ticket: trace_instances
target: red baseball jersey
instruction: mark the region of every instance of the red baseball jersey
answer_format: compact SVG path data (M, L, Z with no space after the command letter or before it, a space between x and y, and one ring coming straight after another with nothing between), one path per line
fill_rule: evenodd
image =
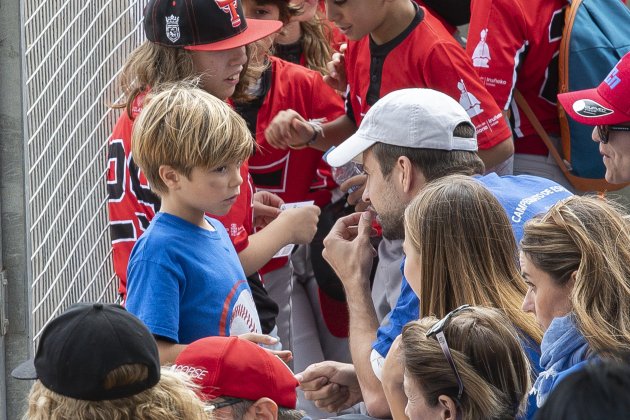
M317 170L322 158L323 152L312 148L282 150L273 147L267 143L264 133L272 119L282 110L293 109L306 119L315 122L325 122L334 120L344 113L343 101L336 92L325 83L319 73L295 64L284 61L276 57L270 57L271 65L271 81L268 92L258 111L255 132L259 149L249 160L249 168L256 190L266 190L276 193L286 202L314 200L317 205L324 206L330 202L330 192L327 188L326 179L320 176Z
M413 21L402 33L392 40L382 45L376 45L368 35L359 41L349 41L346 56L346 67L349 91L346 101L346 113L358 126L368 109L380 98L390 92L405 88L430 88L444 93L452 97L464 107L475 125L480 149L490 149L510 137L510 130L498 106L481 83L474 69L470 58L439 21L423 8L417 6L417 13Z
M467 51L484 85L502 109L511 111L510 121L515 139L515 151L519 153L546 155L548 150L529 121L513 101L513 91L515 87L521 92L548 133L559 134L559 127L557 107L558 69L558 56L564 21L565 0L471 0L471 19L468 38Z
M286 203L301 201L314 200L316 205L323 207L331 201L331 191L336 185L330 183L330 178L320 170L328 165L322 165L322 152L312 148L282 150L273 147L267 143L264 133L272 119L281 111L289 108L295 110L306 119L315 122L325 122L334 120L344 113L343 101L339 95L323 81L322 77L318 72L307 69L299 65L287 62L275 57L270 57L271 65L271 77L266 95L256 114L255 131L259 150L249 159L249 169L256 190L265 190L278 194ZM287 262L281 258L273 260L262 269L261 273L269 272ZM242 107L236 106L237 110Z
M123 297L126 293L127 267L130 254L135 243L146 229L160 207L160 198L151 191L145 176L134 162L131 150L131 136L134 121L142 109L144 95L135 99L133 106L131 119L126 111L120 116L109 140L108 151L108 168L107 175L108 207L113 254L114 269L119 281L119 292ZM253 230L253 189L248 171L248 166L245 162L241 168L241 175L244 181L240 189L240 195L228 214L220 217L214 216L224 224L238 253L248 246L248 236Z

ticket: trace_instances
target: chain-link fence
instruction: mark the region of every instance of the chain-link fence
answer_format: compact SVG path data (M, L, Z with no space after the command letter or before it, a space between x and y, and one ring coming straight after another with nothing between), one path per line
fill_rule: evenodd
M118 112L110 109L107 104L117 99L116 77L127 56L141 40L141 4L135 0L25 0L23 9L25 106L26 110L27 167L30 255L32 286L32 334L35 342L46 323L73 303L83 301L115 301L117 284L113 273L106 206L107 139L113 127Z

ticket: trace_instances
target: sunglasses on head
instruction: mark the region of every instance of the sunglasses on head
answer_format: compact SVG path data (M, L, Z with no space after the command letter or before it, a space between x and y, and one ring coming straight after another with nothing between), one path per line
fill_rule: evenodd
M623 132L630 132L630 126L608 125L597 125L597 130L600 142L604 144L608 144L610 132L614 131Z
M464 310L468 310L472 309L467 303L455 309L449 313L443 318L434 324L426 333L427 338L435 336L441 348L443 353L455 375L458 385L458 393L457 400L460 401L464 389L464 385L457 369L451 353L443 331L447 324L455 315Z

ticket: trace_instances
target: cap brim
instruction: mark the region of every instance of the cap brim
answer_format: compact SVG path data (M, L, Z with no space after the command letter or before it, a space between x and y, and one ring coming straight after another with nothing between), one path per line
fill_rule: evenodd
M558 95L558 99L566 113L573 119L580 123L593 126L598 125L605 125L616 124L630 121L630 117L617 109L605 99L597 92L597 88L564 93ZM597 115L597 113L588 113L580 110L585 101L595 104L603 109L608 110Z
M376 143L376 140L368 140L356 133L336 147L326 155L326 162L332 167L340 167L353 160L361 161L359 155Z
M31 359L24 362L19 365L11 372L11 376L16 379L25 380L34 380L38 378L34 363L34 359Z
M223 40L207 44L189 46L183 47L187 50L198 51L221 51L240 47L249 44L272 34L280 30L283 26L282 22L273 20L247 19L247 29L239 34Z

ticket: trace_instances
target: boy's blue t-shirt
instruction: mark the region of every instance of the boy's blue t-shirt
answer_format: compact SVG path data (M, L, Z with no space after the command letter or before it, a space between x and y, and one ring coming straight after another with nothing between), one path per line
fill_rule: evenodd
M209 231L170 214L161 212L156 214L147 230L136 243L131 254L128 269L126 308L143 321L153 334L180 344L188 344L203 337L235 335L250 332L261 332L260 323L249 286L236 252L223 225L215 219L206 218L216 231Z
M571 192L553 181L539 177L526 175L512 176L498 176L495 172L487 175L474 177L493 193L504 208L511 222L517 244L521 239L525 222L538 214L545 212L558 201L571 196ZM403 275L401 286L401 292L395 308L389 313L389 322L377 329L377 336L372 348L384 358L387 354L394 340L401 332L405 324L412 320L419 319L419 311L420 301ZM539 368L540 351L538 346L523 346L537 375Z

